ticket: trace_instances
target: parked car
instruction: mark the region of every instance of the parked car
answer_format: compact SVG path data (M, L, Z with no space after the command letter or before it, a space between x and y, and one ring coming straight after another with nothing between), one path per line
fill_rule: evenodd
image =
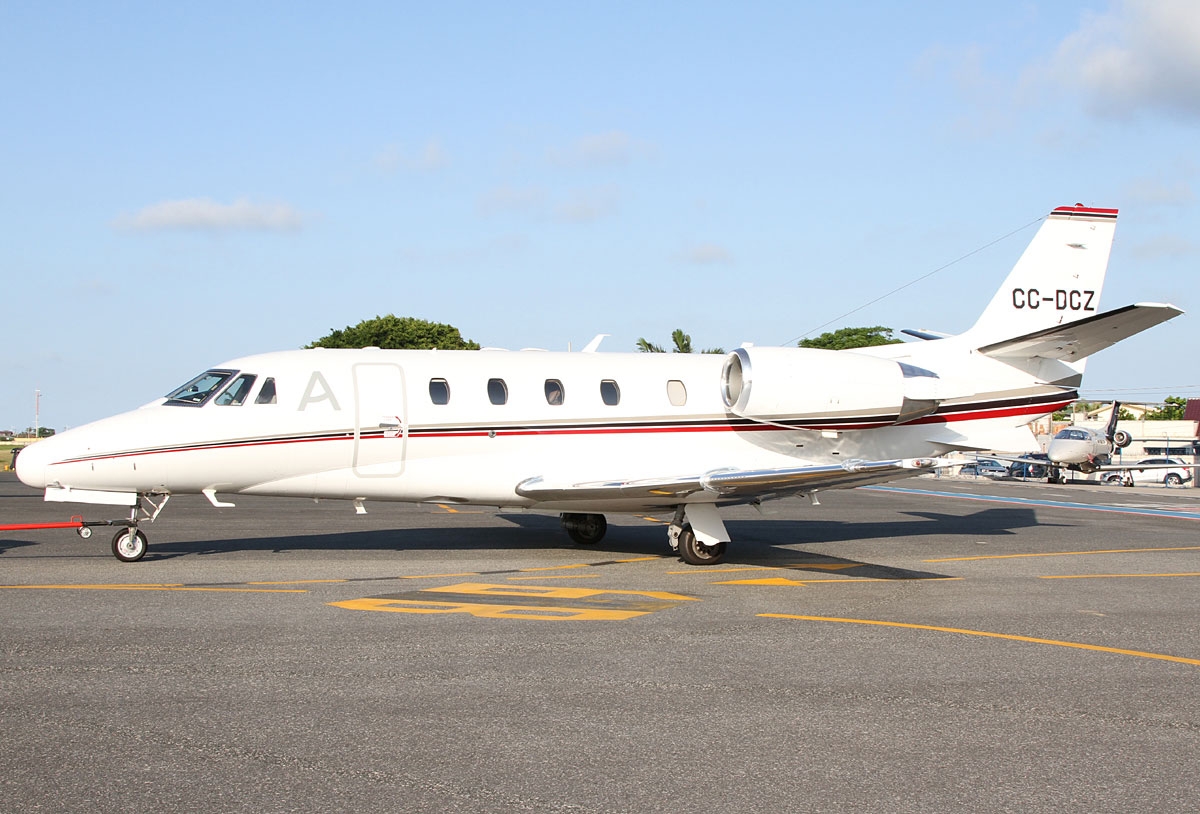
M1132 477L1131 481L1125 481L1126 485L1160 483L1170 487L1179 486L1193 480L1193 469L1181 459L1164 457L1143 458L1136 463L1128 464L1123 471L1106 472L1103 479L1105 483L1114 484L1122 483L1127 471ZM1170 468L1137 469L1138 465L1163 465L1172 464Z
M959 471L959 475L976 476L981 476L995 478L1006 477L1009 473L1008 469L997 461L990 459L981 459L975 462L966 464L961 467Z
M1008 474L1013 477L1026 478L1041 478L1047 476L1047 468L1049 464L1048 456L1042 452L1024 456L1030 459L1035 459L1039 462L1028 460L1012 462L1008 468Z

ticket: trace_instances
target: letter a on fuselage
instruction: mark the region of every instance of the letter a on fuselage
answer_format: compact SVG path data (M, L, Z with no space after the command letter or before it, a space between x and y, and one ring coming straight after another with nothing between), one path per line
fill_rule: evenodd
M341 411L340 406L331 388L323 375L320 371L314 371L311 375L303 396L300 401L298 411L306 411L310 405L328 401L334 411Z

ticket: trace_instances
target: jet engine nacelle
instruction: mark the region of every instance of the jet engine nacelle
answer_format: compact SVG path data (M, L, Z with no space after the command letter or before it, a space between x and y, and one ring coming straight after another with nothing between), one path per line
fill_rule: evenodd
M736 415L768 423L807 418L842 418L877 425L881 421L904 423L934 412L940 404L936 374L889 360L850 352L800 348L738 348L727 357L722 373L722 394L726 407Z

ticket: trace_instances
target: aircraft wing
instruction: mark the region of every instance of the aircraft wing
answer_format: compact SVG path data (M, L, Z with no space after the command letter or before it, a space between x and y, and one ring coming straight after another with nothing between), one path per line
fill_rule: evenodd
M1155 303L1139 303L981 347L978 352L997 359L1027 359L1035 357L1054 359L1068 362L1084 358L1135 334L1180 315L1184 311L1172 305Z
M629 480L574 482L553 482L540 477L529 478L516 486L518 495L542 502L589 500L635 500L650 505L675 505L692 494L707 492L717 495L720 501L747 502L756 498L781 497L827 489L850 488L922 474L950 464L948 460L937 458L915 458L880 461L851 460L839 465L829 465L749 470L719 469L696 475Z

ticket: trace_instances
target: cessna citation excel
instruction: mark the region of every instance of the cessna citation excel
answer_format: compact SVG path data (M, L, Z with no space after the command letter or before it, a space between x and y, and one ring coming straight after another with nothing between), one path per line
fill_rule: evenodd
M935 335L928 341L842 351L744 346L725 356L595 352L596 341L583 352L308 349L255 355L219 364L152 404L42 440L20 454L16 470L23 483L45 490L46 500L128 506L111 548L119 560L142 558L148 542L138 523L154 519L172 494L204 494L214 506L231 506L218 495L254 495L346 499L362 511L365 500L471 504L559 513L567 534L578 543L595 543L605 535L607 513L670 511L669 544L687 564L704 565L722 561L729 538L718 508L805 495L920 475L950 463L939 456L958 450L1037 451L1028 422L1076 401L1086 356L1183 312L1167 304L1137 304L1102 313L1098 306L1118 211L1077 206L1055 208L971 330L957 336Z

